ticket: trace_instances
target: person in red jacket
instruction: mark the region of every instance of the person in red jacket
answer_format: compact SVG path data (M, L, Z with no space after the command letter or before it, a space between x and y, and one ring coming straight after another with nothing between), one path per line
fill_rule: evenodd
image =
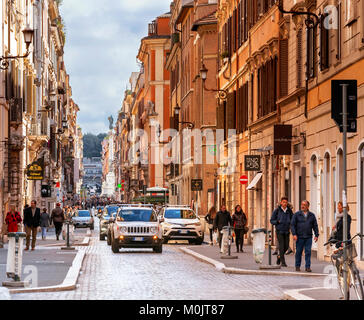
M22 217L21 219L20 213L15 210L15 206L11 206L10 208L10 212L8 212L6 217L5 221L8 226L8 232L10 233L14 233L18 232L18 223L19 225L22 221Z

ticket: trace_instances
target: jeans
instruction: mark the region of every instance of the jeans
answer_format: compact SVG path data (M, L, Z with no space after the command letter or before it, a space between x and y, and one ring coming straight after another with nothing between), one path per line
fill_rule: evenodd
M295 254L296 267L301 267L301 263L303 250L305 250L305 267L306 269L311 267L311 254L312 242L312 238L298 238L297 242L296 243L296 256Z
M41 228L42 232L42 238L45 238L47 235L47 227L43 227Z
M280 259L282 264L285 264L285 256L284 256L287 251L289 247L290 234L288 232L287 234L283 233L278 233L277 231L277 237L279 245L279 253Z
M211 244L213 241L213 236L214 230L213 229L209 229L210 237Z

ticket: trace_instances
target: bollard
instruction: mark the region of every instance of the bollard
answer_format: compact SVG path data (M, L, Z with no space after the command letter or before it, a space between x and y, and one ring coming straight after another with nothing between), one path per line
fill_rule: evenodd
M67 228L66 243L66 247L63 247L60 249L65 250L71 250L69 251L75 250L75 247L71 247L70 244L69 237L70 239L69 234L69 226L71 222L68 219L66 222Z
M29 286L29 282L21 281L22 269L23 244L26 234L22 232L18 232L16 233L9 233L8 236L9 242L8 247L7 266L6 271L7 277L13 279L13 281L7 281L2 284L5 287L25 287Z
M231 226L227 226L222 228L225 230L228 230L228 254L226 255L221 256L221 259L238 259L238 256L232 256L231 253L231 239L232 237L231 232L232 228ZM223 246L223 243L222 244Z

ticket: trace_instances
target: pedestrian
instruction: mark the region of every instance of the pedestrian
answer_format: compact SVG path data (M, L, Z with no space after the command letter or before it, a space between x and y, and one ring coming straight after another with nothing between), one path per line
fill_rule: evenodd
M208 213L205 217L206 222L207 222L210 235L210 245L213 245L213 239L214 227L213 229L214 220L216 216L216 211L215 207L211 207Z
M274 210L270 219L270 223L275 226L278 241L279 253L277 256L277 265L281 265L283 267L287 267L285 259L285 255L289 247L290 233L291 225L291 221L293 216L293 212L288 206L288 197L282 197L281 202L277 209Z
M311 267L311 255L312 243L313 231L315 235L314 240L317 243L319 235L319 231L317 221L315 214L309 211L310 204L307 200L303 200L301 204L301 210L296 213L295 214L292 219L291 226L292 233L294 241L296 241L296 250L295 261L296 271L299 272L300 270L303 250L305 250L305 266L306 272L312 272Z
M14 233L18 232L18 223L19 225L22 221L21 215L20 214L16 209L14 205L11 205L10 208L10 212L8 212L5 220L8 229L8 233Z
M47 232L47 228L49 227L50 223L50 218L49 213L48 213L46 208L43 208L43 210L40 217L41 218L40 222L40 226L42 231L42 240L46 240Z
M335 222L335 226L333 227L333 231L335 231L335 239L341 241L336 244L337 248L341 247L343 239L344 230L343 229L343 223L344 211L343 202L339 200L338 205L338 211L336 214ZM349 212L350 209L348 204L347 207L347 240L351 240L351 235L350 231L351 227L351 223L352 219L348 212ZM347 243L350 244L350 241Z
M224 205L222 205L221 210L217 213L215 218L214 221L214 229L215 233L217 229L218 233L218 240L220 249L221 249L222 241L222 231L223 227L227 226L232 225L232 219L230 213L226 210L226 206Z
M59 238L59 237L62 231L63 224L65 220L65 218L63 210L61 208L61 204L57 202L55 210L54 208L51 215L51 220L52 220L55 227L56 233L56 238L58 242Z
M247 224L247 218L240 205L235 206L235 211L232 217L232 219L234 230L236 241L237 253L239 253L239 246L241 252L245 252L243 250L244 242L245 228Z
M40 212L41 214L40 208L37 208L37 203L35 200L31 201L31 206L26 208L24 211L24 220L23 222L25 226L26 236L26 246L25 251L28 251L30 247L30 239L32 236L32 240L31 244L32 248L31 250L33 251L35 250L38 228L40 225Z

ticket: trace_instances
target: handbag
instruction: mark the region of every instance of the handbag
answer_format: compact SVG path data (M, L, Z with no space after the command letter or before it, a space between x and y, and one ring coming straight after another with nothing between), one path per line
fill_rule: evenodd
M244 234L247 234L249 231L249 227L245 226L244 227Z

